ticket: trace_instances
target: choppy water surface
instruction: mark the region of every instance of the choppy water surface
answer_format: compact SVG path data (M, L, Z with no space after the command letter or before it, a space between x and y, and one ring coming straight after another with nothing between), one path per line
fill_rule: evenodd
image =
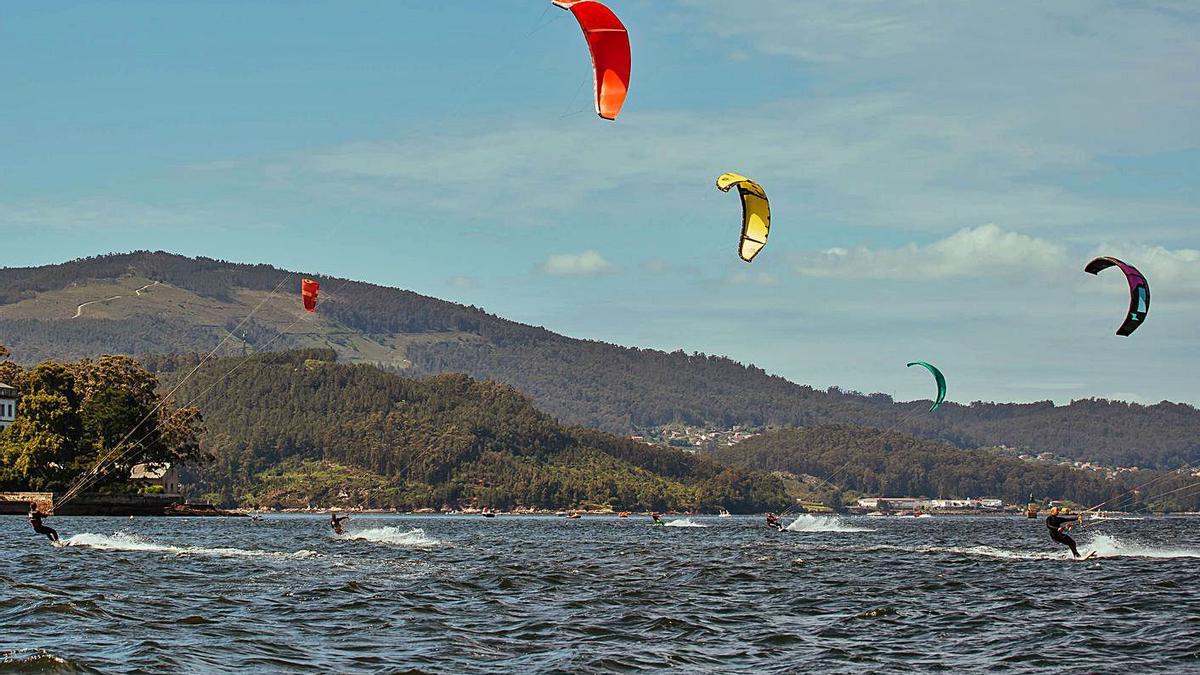
M18 517L0 517L0 669L32 671L169 672L255 671L374 672L460 672L601 671L663 668L681 671L751 672L1040 671L1140 672L1200 670L1200 519L1104 523L1081 535L1082 549L1100 551L1095 561L1073 563L1048 538L1039 520L975 518L801 518L785 533L765 529L758 518L677 518L673 527L651 527L648 519L495 517L355 517L345 537L333 537L324 519L301 517L246 519L54 518L70 546L53 549Z

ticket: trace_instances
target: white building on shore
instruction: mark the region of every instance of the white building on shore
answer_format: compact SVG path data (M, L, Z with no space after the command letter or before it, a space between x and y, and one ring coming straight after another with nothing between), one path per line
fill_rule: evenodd
M171 496L178 496L180 487L178 470L170 463L163 464L138 464L131 467L130 481L144 488L161 488L160 494Z
M17 390L10 385L0 382L0 430L5 429L15 421L17 408L18 396Z
M890 498L865 497L857 500L856 504L858 508L885 511L922 510L957 509L981 509L998 510L1003 508L1003 500L996 498L972 499L926 499L906 497L900 498Z

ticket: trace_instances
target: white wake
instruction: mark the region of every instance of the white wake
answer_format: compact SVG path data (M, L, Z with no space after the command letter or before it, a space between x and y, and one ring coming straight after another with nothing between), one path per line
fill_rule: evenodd
M800 514L786 527L784 531L797 532L872 532L872 529L859 527L847 524L843 519L836 516L818 516L810 514Z
M416 548L428 548L440 545L440 541L426 535L423 529L417 528L405 530L392 526L384 526L355 530L349 530L338 537L343 539L364 541Z
M148 538L119 531L111 535L84 533L75 535L60 541L60 547L83 547L105 551L128 551L158 553L180 555L201 555L225 557L243 557L306 558L320 556L317 552L303 549L295 552L282 552L221 547L208 548L204 547L176 546L158 543Z
M1155 558L1200 558L1200 549L1174 548L1169 548L1143 545L1136 542L1127 542L1107 534L1097 533L1088 541L1079 543L1080 552L1085 555L1087 551L1095 550L1097 558L1130 557Z
M710 527L708 525L692 521L690 518L684 518L671 521L665 524L666 527L704 528Z
M894 551L914 553L936 553L986 557L1013 560L1068 560L1073 557L1068 549L1048 540L1044 550L1015 550L985 545L957 547L951 546L927 546L909 547L883 544L869 547L865 551ZM1078 540L1078 550L1083 557L1095 550L1094 559L1100 559L1124 557L1169 559L1174 558L1200 558L1200 549L1172 548L1145 545L1135 542L1127 542L1112 536L1098 533L1086 540Z

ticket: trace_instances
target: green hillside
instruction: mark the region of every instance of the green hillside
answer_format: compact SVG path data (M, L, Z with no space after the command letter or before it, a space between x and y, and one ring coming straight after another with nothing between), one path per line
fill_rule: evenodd
M825 425L763 434L714 454L720 461L760 471L778 471L833 479L839 489L877 496L924 496L934 498L999 497L1010 503L1023 504L1031 493L1039 499L1067 499L1091 505L1127 495L1129 488L1153 482L1153 487L1114 504L1125 509L1150 508L1176 510L1200 509L1200 495L1194 490L1174 490L1193 483L1194 478L1186 474L1161 475L1143 471L1125 475L1118 481L1098 472L1022 460L983 450L966 450L944 443L918 439L905 434L862 427ZM827 491L839 492L826 483ZM1157 497L1169 493L1168 499Z
M482 506L496 507L715 510L757 511L780 507L786 501L779 480L762 474L726 468L711 459L639 443L589 429L562 426L510 386L447 374L420 380L401 378L372 366L335 363L336 352L326 349L217 360L207 363L176 392L176 399L199 406L208 429L202 447L217 459L192 476L225 501L266 506L331 505L343 501L356 506L404 508ZM168 387L192 369L194 358L149 359Z

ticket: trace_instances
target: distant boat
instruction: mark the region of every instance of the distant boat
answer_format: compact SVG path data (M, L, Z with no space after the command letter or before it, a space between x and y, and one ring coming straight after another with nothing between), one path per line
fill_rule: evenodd
M618 518L628 518L631 512L623 511L618 514Z
M566 517L570 514L564 511L559 511L554 514L558 517Z
M573 512L567 516L569 520L570 519L579 519L581 516L581 514L577 512Z
M480 514L485 518L494 518L496 514L488 509L484 509Z
M719 512L718 516L722 518L727 518L732 517L730 513L726 509L722 508Z
M922 512L922 513L916 515L915 517L920 518L930 518L935 517L931 514L926 512Z

